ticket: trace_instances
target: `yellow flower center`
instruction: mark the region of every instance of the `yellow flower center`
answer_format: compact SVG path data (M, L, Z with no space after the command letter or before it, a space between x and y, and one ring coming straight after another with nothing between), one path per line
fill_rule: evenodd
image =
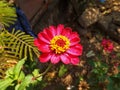
M50 46L51 50L55 51L56 54L60 54L64 52L68 49L69 49L70 42L68 38L64 36L60 35L58 35L54 37L50 42Z

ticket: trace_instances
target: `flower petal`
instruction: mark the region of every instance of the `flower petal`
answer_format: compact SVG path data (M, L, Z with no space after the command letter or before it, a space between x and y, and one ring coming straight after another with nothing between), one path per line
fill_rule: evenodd
M50 52L51 51L48 44L43 43L38 40L40 39L35 39L34 41L34 45L37 46L40 51L45 52Z
M38 49L42 52L44 53L49 52L51 51L49 46L50 45L42 44L38 46Z
M46 35L47 36L49 41L53 38L52 32L49 28L45 28L43 31Z
M39 46L40 44L38 38L35 38L34 40L34 44L35 46Z
M71 35L72 29L68 27L66 27L66 29L65 27L61 33L63 35L69 38Z
M77 56L82 55L82 49L83 51L82 45L78 44L73 47L69 47L71 48L66 51L66 52L72 55Z
M44 63L49 61L51 57L51 54L49 53L42 53L39 58L40 62Z
M49 28L44 28L46 29L43 29L44 36L46 39L50 41L52 38L52 36L48 34L52 34L49 32Z
M56 34L56 27L54 26L49 26L50 31L51 31L53 36L57 35Z
M50 42L46 36L46 34L42 32L38 34L38 38L42 41L48 44L50 43Z
M63 63L65 64L69 64L70 62L70 56L69 58L68 54L64 54L66 53L62 54L61 54L60 58Z
M60 56L55 54L53 54L51 58L51 63L56 64L60 61Z
M71 58L71 64L75 65L79 64L80 60L77 56L76 58Z
M57 35L60 35L63 29L64 29L64 25L60 24L57 26Z
M74 38L70 40L70 46L73 46L79 43L80 42L80 38L78 37L74 37Z
M69 38L71 39L69 40L75 39L73 38L78 38L79 36L77 32L71 32L71 34ZM79 39L80 39L80 38L79 37Z

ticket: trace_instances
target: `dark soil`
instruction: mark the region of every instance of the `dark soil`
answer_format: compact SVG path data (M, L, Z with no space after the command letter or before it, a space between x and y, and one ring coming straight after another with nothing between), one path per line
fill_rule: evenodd
M83 45L83 54L81 58L81 60L80 67L74 68L71 66L72 69L63 77L61 78L56 78L49 82L48 86L47 86L42 90L64 90L66 86L67 85L63 84L62 79L69 74L72 74L72 77L76 80L71 83L76 86L74 87L78 87L74 82L76 83L76 82L78 78L76 74L78 73L82 74L84 69L87 72L83 75L89 76L91 68L92 67L89 67L88 61L93 60L97 61L99 57L100 59L101 57L101 61L106 62L107 58L108 58L112 61L108 61L110 62L116 60L120 61L120 11L119 13L120 6L120 2L117 1L119 0L115 0L117 4L118 3L119 3L117 8L119 8L118 11L113 9L113 4L110 4L110 1L112 1L112 0L108 0L109 2L105 2L104 4L99 2L99 0L96 0L96 2L92 2L95 0L37 0L35 1L29 0L29 3L26 3L27 6L24 4L20 4L21 7L25 12L29 20L34 32L37 34L41 31L43 30L43 28L50 26L48 25L53 25L64 24L65 26L72 27L73 30L78 32L80 36L81 40L81 44ZM113 54L112 52L110 56L106 56L106 53L102 51L101 42L103 38L107 38L111 40L114 44L114 49ZM88 12L91 12L92 14L89 19L86 19L85 15L89 16ZM30 5L34 5L32 7L35 8L34 10L29 8L29 4ZM110 57L113 55L117 55L116 56L115 58ZM112 5L112 7L108 7L108 4ZM102 9L101 7L106 7L106 9ZM30 12L29 14L30 10L32 10L31 13ZM40 4L35 4L35 3L39 3ZM109 12L107 11L112 10ZM78 89L73 89L76 90Z

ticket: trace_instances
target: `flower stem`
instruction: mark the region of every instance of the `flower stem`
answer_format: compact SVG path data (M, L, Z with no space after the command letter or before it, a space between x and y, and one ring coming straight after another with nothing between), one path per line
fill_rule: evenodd
M52 64L49 64L49 65L45 71L34 78L38 78L46 74L52 66Z
M42 73L40 74L41 76L46 74L52 66L52 64L49 64L49 65L46 70Z

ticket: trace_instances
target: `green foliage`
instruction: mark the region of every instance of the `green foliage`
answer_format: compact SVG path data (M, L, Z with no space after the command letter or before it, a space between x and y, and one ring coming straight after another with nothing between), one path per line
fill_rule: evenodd
M0 29L0 56L2 54L4 50L3 46L5 46L5 45L2 39L2 31Z
M0 25L5 26L3 25L8 26L11 24L13 24L16 19L17 15L16 17L16 11L14 7L13 7L8 3L4 0L0 0Z
M7 73L6 71L6 75L5 79L1 80L0 81L0 90L6 90L7 87L12 85L13 81L18 79L21 69L22 67L20 66L22 66L23 65L26 59L25 57L24 59L20 60L18 64L13 68L8 69ZM19 66L20 67L21 67L21 68L19 68L19 70L17 70ZM17 74L16 75L16 73L17 73ZM16 77L17 77L17 78L16 79Z
M118 74L118 75L114 77L115 76L108 77L109 83L107 86L107 90L119 90L120 88L120 74Z
M5 71L9 68L15 65L18 61L19 60L15 58L3 57L5 56L0 56L0 78L4 78L5 76Z
M25 89L32 81L33 76L31 75L27 75L23 80L19 86L17 90L25 90Z
M24 34L26 33L19 30L17 31L13 30L12 33L8 32L8 31L4 29L0 31L0 78L2 78L6 75L4 74L7 69L14 65L15 65L15 63L19 60L17 59L22 59L24 57L28 57L29 60L33 60L35 56L36 57L37 56L38 57L40 53L39 53L38 49L34 46L34 38L32 36Z
M14 79L14 80L18 79L19 76L24 63L25 63L26 57L22 59L13 67L12 67L6 71L6 78L10 77Z
M67 72L67 69L65 65L61 65L58 73L58 76L61 77Z
M94 62L94 67L92 71L92 72L96 74L100 77L105 75L107 73L108 69L107 65L104 63L102 63L98 61L96 62Z
M40 70L39 69L35 69L37 66L36 62L31 61L30 60L34 60L34 56L38 57L40 53L39 53L38 49L34 46L34 38L29 35L26 35L25 32L21 32L20 30L16 31L14 29L11 33L6 30L5 29L1 30L1 27L8 26L11 24L13 24L16 19L16 12L14 7L13 7L4 0L0 0L0 78L2 77L3 79L0 79L0 86L0 90L39 90L46 86L47 84L50 85L54 85L53 82L57 83L58 82L63 83L68 85L69 82L72 87L72 85L78 87L78 81L82 81L83 80L87 81L89 85L91 90L103 90L104 88L107 90L119 90L120 88L120 72L118 74L114 74L110 73L109 68L111 67L112 63L110 57L109 63L105 63L104 57L102 57L103 53L98 52L99 54L92 52L95 50L89 50L89 52L85 55L83 55L83 61L85 56L89 59L94 58L94 60L85 60L85 64L81 62L80 63L81 65L74 69L66 66L67 65L61 65L59 69L58 65L56 68L51 68L53 69L51 70L56 69L54 73L58 72L57 73L51 81L49 80L48 79L47 83L43 77L48 71L51 67L50 65L44 72L40 74ZM87 6L88 2L92 2L89 4L95 5L95 0L85 0L81 1L79 0L77 1L79 5L74 9L77 11L84 11L86 6ZM72 79L76 79L70 81L68 77L67 79L63 77L65 74L69 74L70 72ZM56 85L58 90L64 90L60 88L63 86L60 86ZM117 61L120 57L120 52L115 55L118 57ZM118 67L119 68L119 72L120 70L120 63ZM76 13L80 15L82 12L80 13L78 12ZM14 65L12 64L17 64L13 67L10 67ZM108 83L105 83L106 80L108 80ZM1 75L2 74L4 74L4 78ZM25 62L27 60L29 60L30 61ZM73 70L68 70L69 68ZM89 39L92 36L90 35ZM18 59L20 59L19 61L18 63ZM83 88L85 88L84 86L83 84ZM50 76L46 77L49 78ZM6 71L5 75L4 73ZM75 0L70 0L73 1ZM23 58L26 57L28 58ZM16 63L13 62L15 61Z
M39 69L34 69L34 71L32 73L35 78L33 79L35 79L32 84L35 85L37 85L38 82L42 80L42 74L39 78L38 74L39 76Z
M13 71L14 75L14 79L15 77L17 79L19 75L22 68L22 65L25 63L26 57L24 61L24 59L20 61L19 62L14 68Z
M105 63L100 61L94 61L92 60L89 62L92 67L92 73L89 79L89 84L91 85L91 89L94 90L97 88L99 90L101 90L103 87L98 86L102 84L103 84L104 87L107 88L107 90L119 90L120 84L120 73L113 75L108 75L109 71L109 67L108 64ZM107 80L107 84L106 82ZM119 66L118 67L119 69Z
M13 29L12 33L11 33L4 29L0 34L0 40L2 45L5 45L3 46L4 48L4 53L3 51L4 55L6 55L12 57L18 57L20 59L27 56L28 58L29 56L30 60L33 60L33 56L34 54L38 56L39 56L39 52L38 50L34 45L34 38L32 36L24 34L26 33L19 30L16 31ZM3 43L5 44L2 44Z
M7 87L10 86L13 81L13 79L9 78L4 79L6 80L0 80L0 90L6 90Z
M0 90L7 90L5 89L10 90L12 90L9 88L13 87L14 89L15 90L30 90L26 88L30 87L32 85L34 85L34 83L37 83L41 81L42 80L42 76L39 75L39 71L36 69L31 73L33 74L27 74L27 76L24 72L23 70L22 72L22 68L25 62L26 58L24 58L20 60L19 61L14 67L12 67L6 71L6 77L5 78L0 80Z

